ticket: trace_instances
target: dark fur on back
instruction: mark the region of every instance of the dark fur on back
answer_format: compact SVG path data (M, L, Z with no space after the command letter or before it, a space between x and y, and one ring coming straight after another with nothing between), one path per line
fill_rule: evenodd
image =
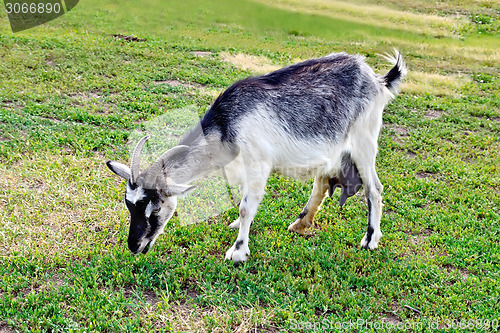
M238 122L245 116L259 108L264 108L270 119L275 120L289 134L298 138L325 139L338 143L340 133L345 134L356 117L377 93L378 86L376 81L370 79L374 75L365 75L370 69L363 62L361 57L340 53L317 59L309 60L289 66L259 77L251 77L240 81L234 84L218 97L200 123L205 135L215 130L222 134L221 140L227 142L234 142L237 136Z

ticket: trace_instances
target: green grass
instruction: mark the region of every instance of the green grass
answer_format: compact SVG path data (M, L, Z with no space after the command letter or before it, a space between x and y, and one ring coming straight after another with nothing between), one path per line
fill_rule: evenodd
M0 21L0 331L223 331L318 331L320 323L366 322L424 325L416 331L430 331L437 322L442 330L453 322L452 332L475 320L500 320L500 193L499 4L486 1L388 1L362 0L353 1L338 10L328 2L317 0L310 7L293 0L274 2L273 8L261 1L166 1L110 1L105 3L88 0L57 20L25 32L11 34L5 13ZM238 267L222 259L237 235L226 227L238 214L233 208L211 219L187 226L175 216L148 256L131 256L127 249L128 213L122 201L124 184L103 165L107 159L129 160L128 140L149 121L175 109L206 110L218 92L251 73L227 61L227 54L252 55L248 59L278 66L340 50L362 54L382 74L390 68L379 55L395 47L402 50L411 70L401 95L385 110L377 166L384 189L383 237L379 249L368 253L358 247L366 228L366 206L361 196L352 197L342 209L338 206L338 194L325 202L308 237L291 234L286 230L306 202L313 184L272 176L250 234L251 259ZM145 41L127 41L115 35L143 37ZM415 28L410 30L398 17L414 20ZM439 22L437 33L424 22ZM373 331L373 326L354 327L361 332ZM202 58L194 51L208 51Z

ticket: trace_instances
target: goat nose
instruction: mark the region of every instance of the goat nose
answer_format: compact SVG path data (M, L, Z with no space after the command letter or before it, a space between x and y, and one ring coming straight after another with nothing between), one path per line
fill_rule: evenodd
M128 241L128 247L130 251L134 254L137 254L140 246L137 242L129 238Z

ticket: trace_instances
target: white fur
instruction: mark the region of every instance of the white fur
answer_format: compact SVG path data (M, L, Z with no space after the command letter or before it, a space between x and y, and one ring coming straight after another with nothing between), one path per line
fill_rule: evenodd
M145 209L145 217L148 218L150 217L153 211L153 205L151 201L147 204L147 205Z
M127 186L126 195L126 199L133 204L134 204L143 199L147 196L146 195L144 191L141 187L138 187L134 190L131 189L130 186Z

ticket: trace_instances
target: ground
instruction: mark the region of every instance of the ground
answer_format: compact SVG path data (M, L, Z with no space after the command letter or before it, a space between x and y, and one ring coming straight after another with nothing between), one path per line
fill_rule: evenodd
M104 3L90 0L79 3L70 13L39 27L13 35L4 12L0 20L0 263L0 332L23 331L204 331L208 332L281 331L316 331L344 323L346 330L371 331L452 329L479 329L499 322L500 273L500 158L499 19L500 5L496 1L358 0L348 2L319 0L241 1L217 0L153 1L113 1ZM147 256L132 256L127 249L128 213L122 201L125 184L106 169L105 160L129 161L129 141L133 133L161 115L185 108L202 114L218 94L238 79L266 72L305 59L340 51L362 54L380 74L391 68L380 54L400 48L410 69L400 95L385 109L377 167L384 188L383 237L376 251L364 251L358 246L366 228L367 207L361 195L350 198L342 209L338 205L338 193L326 201L307 237L289 233L286 229L301 211L313 185L273 175L251 231L251 260L237 267L223 258L237 234L227 227L238 215L235 207L188 226L177 215Z

